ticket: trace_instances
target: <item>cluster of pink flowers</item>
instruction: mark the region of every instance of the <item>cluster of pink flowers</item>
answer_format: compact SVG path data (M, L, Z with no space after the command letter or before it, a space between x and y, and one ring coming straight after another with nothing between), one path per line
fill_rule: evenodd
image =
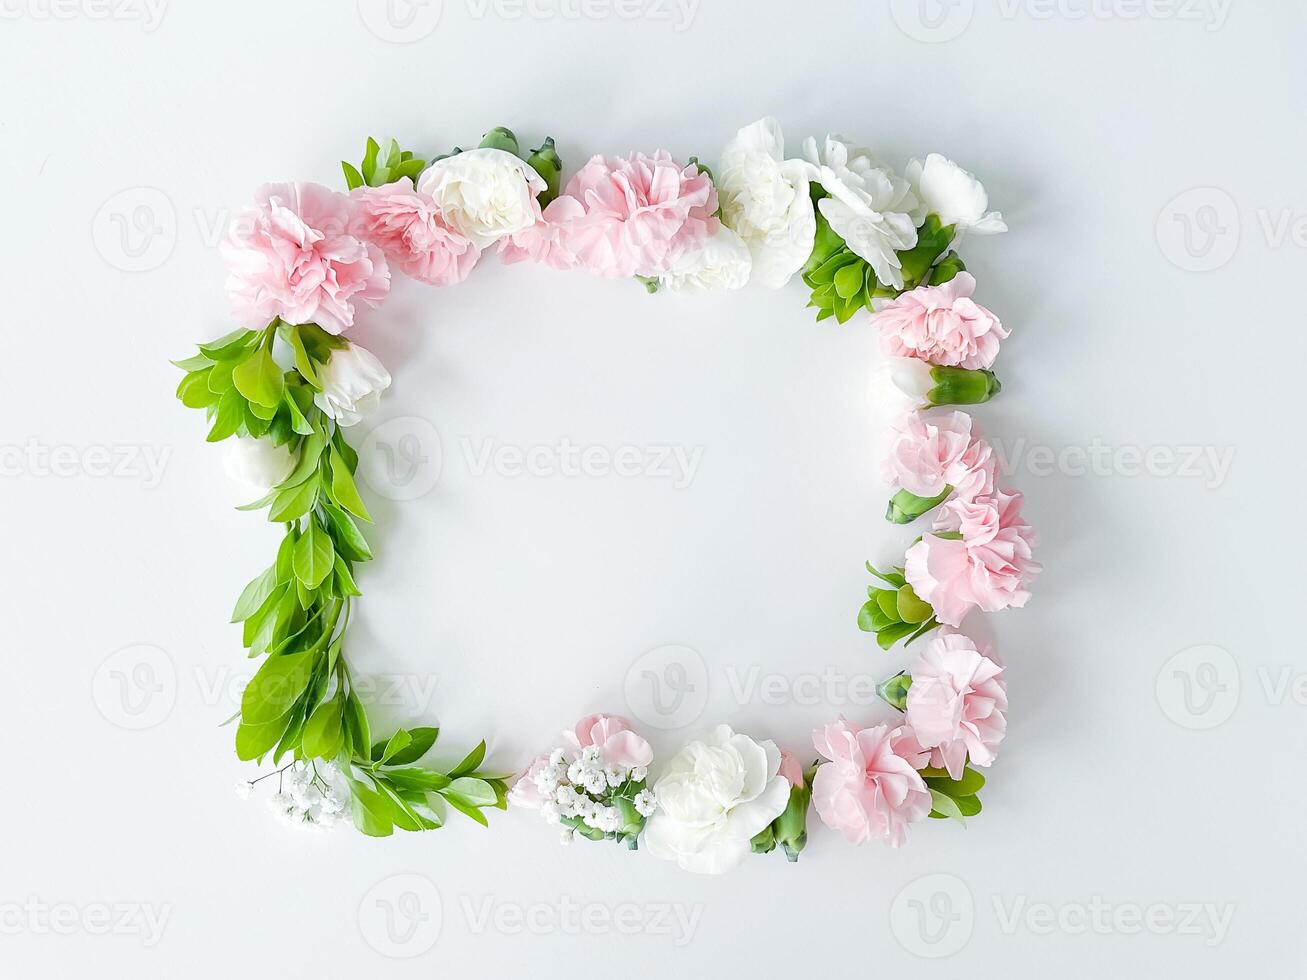
M693 165L682 166L663 150L651 155L635 153L625 158L593 157L567 184L561 196L544 210L540 223L505 240L501 248L503 260L510 262L532 259L560 269L580 267L605 278L656 277L667 273L683 255L700 249L719 228L717 192L710 177Z
M949 486L957 497L968 498L993 492L996 464L992 448L977 434L972 416L960 411L925 413L914 411L901 418L894 426L894 437L885 464L885 477L887 481L923 498L936 498Z
M993 763L1006 729L1007 696L1001 666L978 650L969 637L950 631L940 631L912 663L905 724L895 728L885 724L861 727L842 719L813 732L813 744L826 762L819 766L812 782L813 804L822 822L854 844L876 839L896 848L904 843L908 826L926 817L932 809L932 798L920 771L928 767L946 770L952 779L961 779L967 762L984 767Z
M873 315L872 321L880 330L882 349L888 356L917 358L936 365L961 367L967 369L989 369L996 359L1001 341L1010 334L994 314L971 299L976 287L976 279L964 271L948 282L938 286L921 286L904 293Z
M934 531L907 550L904 575L919 597L931 605L939 622L956 627L974 607L989 612L1025 605L1029 598L1028 586L1042 567L1031 558L1036 536L1021 516L1022 494L997 491L990 495L953 499L943 505L935 520Z

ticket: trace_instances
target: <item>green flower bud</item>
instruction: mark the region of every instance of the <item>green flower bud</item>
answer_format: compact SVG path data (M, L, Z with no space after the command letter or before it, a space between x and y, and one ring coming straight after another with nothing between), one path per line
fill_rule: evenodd
M931 375L934 385L927 394L927 401L933 406L981 404L988 401L1001 391L1001 384L993 372L988 370L972 370L956 367L932 366Z
M503 150L515 155L519 155L519 145L516 137L510 129L501 126L493 129L486 134L479 145L480 148L493 148Z
M561 186L562 160L556 151L554 138L548 137L539 148L533 150L527 162L546 183L547 189L537 197L542 209L558 197Z
M767 825L763 830L753 837L751 842L752 852L758 854L763 854L770 853L775 849L776 843L774 831L774 823Z
M953 491L952 486L946 486L942 493L932 498L920 497L906 490L901 490L890 500L886 516L891 523L900 525L907 524L924 515L946 500Z
M772 824L773 833L776 841L784 850L788 861L796 862L807 841L806 820L811 797L811 774L805 773L804 786L791 786L790 799L786 809Z
M907 694L912 684L912 676L905 671L885 681L877 687L877 694L883 700L900 711L905 711Z

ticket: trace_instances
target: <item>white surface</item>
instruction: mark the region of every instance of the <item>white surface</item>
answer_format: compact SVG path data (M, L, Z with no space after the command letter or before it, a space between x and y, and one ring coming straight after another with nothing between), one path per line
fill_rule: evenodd
M1301 315L1304 12L1299 4L986 3L946 6L931 44L909 38L914 4L704 2L672 17L511 17L514 7L448 0L430 35L403 45L370 33L382 10L370 3L169 4L157 24L100 17L110 6L14 0L0 29L5 237L3 609L8 632L0 697L9 779L0 821L0 971L7 976L430 976L526 967L532 976L882 976L1291 976L1304 968L1301 907L1304 705L1293 697L1303 644L1283 626L1300 606L1299 544ZM895 159L939 149L981 173L1014 232L967 247L985 301L1015 330L998 365L1006 391L978 416L1012 454L1047 568L1031 606L987 621L1011 670L1011 735L972 826L921 825L904 850L852 849L818 826L799 866L760 857L726 879L704 879L608 846L561 847L527 814L389 841L294 834L230 791L242 774L222 722L248 669L226 615L241 584L269 560L275 534L257 516L232 512L199 417L171 400L172 358L229 327L215 230L267 179L337 180L369 133L431 152L505 122L529 140L555 134L570 169L592 152L659 147L712 159L737 126L774 112L791 138L842 130ZM623 687L647 650L683 643L702 656L709 697L694 725L658 735L664 752L708 720L725 719L800 750L814 722L879 712L807 684L812 675L885 677L898 667L853 627L868 558L893 559L911 535L886 527L874 453L886 419L868 406L873 340L865 324L813 325L802 286L698 302L487 259L468 286L439 293L405 284L360 333L396 374L382 418L425 418L438 430L444 470L432 492L407 503L370 496L380 520L351 656L402 683L392 718L441 721L447 755L487 736L495 764L515 767L583 712L628 709ZM474 475L463 446L550 446L565 438L580 446L703 449L695 479ZM1153 474L1132 475L1137 451L1194 446L1233 462L1222 480L1153 459ZM98 476L97 448L167 454L161 478ZM426 918L390 963L382 914L411 891ZM118 221L147 204L162 231L136 259L117 246ZM1212 250L1183 253L1175 210L1223 229ZM1208 713L1187 713L1175 669L1223 686ZM1121 450L1097 476L1030 451ZM102 914L136 902L167 918L157 937ZM74 449L68 476L28 463L27 445ZM124 715L120 673L159 689ZM1208 903L1233 915L1220 937L1187 903ZM752 666L781 678L779 699L749 689ZM955 918L915 919L920 901Z

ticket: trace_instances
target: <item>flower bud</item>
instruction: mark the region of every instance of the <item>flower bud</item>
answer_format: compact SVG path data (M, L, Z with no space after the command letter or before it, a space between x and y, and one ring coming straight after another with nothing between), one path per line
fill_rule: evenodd
M790 799L786 809L773 823L772 827L775 840L784 850L788 861L796 862L807 841L806 820L811 797L811 781L810 774L806 774L802 786L791 786Z
M933 365L916 358L893 358L889 365L889 374L894 384L907 395L924 406L969 405L987 402L1001 391L1001 384L992 371Z
M486 134L479 145L480 148L493 148L503 150L515 155L519 154L519 145L515 135L510 129L501 126L493 129Z
M558 197L561 185L562 163L560 156L556 151L554 138L548 137L539 148L533 150L527 162L546 183L547 188L537 196L542 209Z
M887 520L898 525L908 524L927 513L946 500L953 491L953 487L946 485L942 493L932 498L925 498L914 494L907 490L901 490L892 497L889 503L886 516Z
M912 676L906 672L902 672L885 681L877 687L877 695L888 704L900 711L905 711L908 691L912 684Z

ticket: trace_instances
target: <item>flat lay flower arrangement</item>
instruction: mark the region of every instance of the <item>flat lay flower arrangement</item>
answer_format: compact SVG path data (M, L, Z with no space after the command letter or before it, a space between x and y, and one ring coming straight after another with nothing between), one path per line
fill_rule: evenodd
M996 456L962 406L985 403L1001 390L992 368L1008 328L976 299L977 285L956 251L963 239L1007 230L976 177L935 153L897 172L867 151L835 137L807 140L798 156L788 156L778 123L768 117L740 130L712 165L659 153L592 158L567 180L553 139L527 152L507 128L427 161L391 142L368 141L360 164L344 163L344 191L308 183L267 184L233 224L222 248L237 329L182 361L178 399L207 416L208 441L225 443L228 474L251 490L243 510L262 511L283 530L275 557L241 592L232 613L249 656L262 661L243 694L235 734L237 756L272 768L241 787L245 794L273 785L269 806L292 823L325 828L345 819L369 836L440 828L454 810L485 826L489 809L534 809L564 837L624 842L696 872L722 873L752 854L779 850L794 861L805 846L811 816L855 845L872 840L898 847L924 818L966 820L981 812L980 792L1006 732L1007 694L1000 660L960 630L968 614L1024 606L1038 568L1020 494L998 487ZM443 287L462 282L493 254L504 263L537 262L561 271L636 281L655 294L785 287L800 276L818 321L864 318L879 335L891 382L913 407L896 420L884 472L894 488L885 516L894 524L924 523L922 532L895 568L875 569L855 621L882 648L918 644L908 670L886 679L878 692L898 713L897 722L867 725L838 717L784 751L772 740L717 726L663 760L622 717L595 714L580 721L516 774L486 769L484 740L450 768L423 764L440 733L433 726L374 732L350 670L345 641L362 567L374 554L359 525L372 519L355 480L358 461L348 430L375 408L392 377L375 356L347 338L358 309L382 304L396 275Z

